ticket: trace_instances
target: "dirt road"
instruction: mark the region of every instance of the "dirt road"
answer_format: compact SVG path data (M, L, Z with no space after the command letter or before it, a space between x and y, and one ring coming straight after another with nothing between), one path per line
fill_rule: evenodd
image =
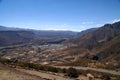
M115 75L120 75L120 72L115 71L111 70L104 69L100 68L102 69L98 68L94 68L88 67L83 67L71 66L56 66L54 67L60 68L64 68L68 69L68 68L72 67L79 70L89 70L96 71L100 72L107 73Z

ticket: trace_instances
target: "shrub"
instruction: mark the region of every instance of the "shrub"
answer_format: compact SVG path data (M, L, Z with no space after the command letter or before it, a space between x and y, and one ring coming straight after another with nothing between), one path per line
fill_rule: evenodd
M105 74L102 76L103 80L111 80L110 76L106 74Z
M67 71L67 76L74 78L77 78L79 75L77 70L71 67L71 69L70 67Z
M93 58L91 59L95 60L99 60L99 57L97 56L93 56Z
M66 73L66 69L64 67L62 70L62 73Z

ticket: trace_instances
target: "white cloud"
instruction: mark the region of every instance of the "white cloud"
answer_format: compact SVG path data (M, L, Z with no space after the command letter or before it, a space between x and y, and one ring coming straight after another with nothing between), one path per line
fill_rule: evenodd
M81 27L77 26L70 25L66 24L51 24L49 25L39 25L40 29L43 30L60 30L67 31L65 30L77 31L81 31Z
M120 19L115 19L110 22L113 23L120 21Z

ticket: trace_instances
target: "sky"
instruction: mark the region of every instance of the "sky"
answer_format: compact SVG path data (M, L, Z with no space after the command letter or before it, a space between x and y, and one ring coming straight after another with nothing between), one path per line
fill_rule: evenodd
M120 0L0 0L0 25L10 27L25 28L29 29L46 30L66 30L79 31L91 28L98 27L99 27L106 23L111 23L120 20Z

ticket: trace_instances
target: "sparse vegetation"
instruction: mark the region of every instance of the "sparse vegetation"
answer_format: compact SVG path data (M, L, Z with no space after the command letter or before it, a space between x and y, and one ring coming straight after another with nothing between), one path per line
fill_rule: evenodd
M119 76L110 75L110 74L101 73L96 71L86 70L77 70L73 68L66 69L62 68L64 69L59 68L51 67L53 66L48 66L37 64L29 63L25 62L13 61L4 59L0 59L0 63L7 65L11 67L15 67L19 68L20 67L26 69L33 70L33 69L37 71L54 72L52 73L63 73L63 74L72 78L76 78L80 75L86 75L88 73L92 74L93 76L98 77L99 75L103 75L102 76L101 78L105 80L110 80L110 79L112 76L115 77L115 80L119 80Z
M74 78L78 77L79 75L78 71L75 69L71 67L71 69L70 67L67 71L67 76Z
M40 77L33 75L28 74L15 70L14 68L10 68L7 66L0 64L0 80L46 80L48 79L43 79Z
M94 55L92 59L95 60L99 60L99 57L95 55Z
M102 76L103 80L111 80L110 76L106 74L105 74Z
M62 69L56 68L51 66L44 66L46 65L42 66L44 65L30 63L24 62L16 62L9 60L4 59L0 59L0 62L3 64L10 65L12 67L17 67L17 66L27 69L34 69L39 71L40 70L53 72L57 73L58 71L67 72L66 71L66 69L63 69L64 70L62 71Z

